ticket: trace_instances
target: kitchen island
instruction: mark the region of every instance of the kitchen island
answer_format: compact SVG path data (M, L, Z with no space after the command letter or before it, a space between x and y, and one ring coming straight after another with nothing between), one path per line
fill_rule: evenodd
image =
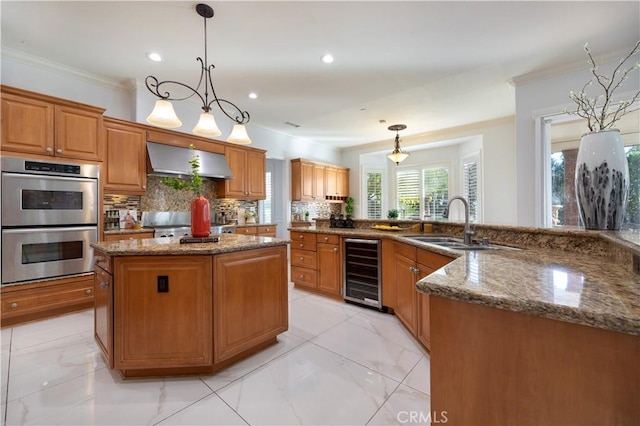
M218 242L181 244L179 238L135 239L93 244L95 261L95 338L109 367L118 371L123 378L138 377L209 374L276 342L276 336L288 329L288 302L287 241L268 237L221 234Z

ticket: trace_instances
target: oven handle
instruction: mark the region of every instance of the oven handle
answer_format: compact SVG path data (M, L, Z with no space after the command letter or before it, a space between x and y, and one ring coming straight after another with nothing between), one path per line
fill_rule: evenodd
M66 181L73 182L85 182L94 183L98 180L94 178L76 177L71 177L51 175L36 175L16 173L4 172L2 174L2 178L9 177L23 179L46 180Z
M97 226L93 225L94 226L85 226L69 227L59 226L48 228L18 228L2 229L2 234L21 234L38 232L42 233L57 232L85 231L90 231L97 230Z

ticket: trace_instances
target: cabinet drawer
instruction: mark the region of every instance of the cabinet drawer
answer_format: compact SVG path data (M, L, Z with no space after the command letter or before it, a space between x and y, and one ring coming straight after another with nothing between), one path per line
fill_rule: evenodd
M291 249L291 264L293 265L300 266L312 269L316 269L317 260L316 253L307 250Z
M104 241L117 241L121 240L140 239L153 238L153 232L143 233L120 234L105 235Z
M262 235L271 235L275 236L276 231L276 227L274 226L258 226L257 229L257 234Z
M296 266L292 266L291 271L291 279L294 283L308 286L312 287L316 287L316 271L311 269Z
M314 233L291 231L291 237L292 243L299 242L313 243L313 244L315 248L316 238L316 234Z
M89 276L88 278L82 281L70 282L66 282L59 285L49 285L38 288L32 288L7 292L3 292L2 296L1 309L3 319L13 317L39 313L68 306L79 305L85 303L92 303L94 298L93 289L93 277Z
M338 235L326 234L317 234L317 242L332 244L339 244L339 237Z
M436 270L444 266L449 263L453 260L452 258L435 253L430 251L424 250L417 250L417 262Z
M110 273L112 272L111 262L111 258L108 256L100 252L96 251L94 251L94 265L99 267Z
M250 226L252 227L238 227L237 226L236 231L238 234L247 235L255 235L257 232L257 228L254 226Z
M294 249L305 250L315 252L316 250L316 243L314 242L292 241L291 244L291 248Z

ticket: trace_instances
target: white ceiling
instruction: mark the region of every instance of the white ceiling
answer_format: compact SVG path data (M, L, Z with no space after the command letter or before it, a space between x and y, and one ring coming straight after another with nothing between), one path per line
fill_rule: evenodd
M595 56L606 56L628 50L640 37L640 2L584 1L557 2L411 1L325 1L225 1L207 3L215 8L215 17L208 21L208 58L216 67L212 74L218 96L230 100L251 113L251 124L341 148L394 138L387 126L401 122L408 126L401 137L515 114L514 91L508 80L514 77L574 69L587 64L583 46L587 40ZM203 19L195 13L195 1L98 2L40 2L3 0L0 4L2 46L123 83L134 79L141 83L150 73L162 80L176 80L195 86L200 73L195 58L204 55ZM151 51L159 51L166 60L152 64L144 55ZM323 64L319 58L328 51L336 57L332 65ZM246 94L254 90L260 98L251 101ZM286 122L300 124L299 128L290 127Z

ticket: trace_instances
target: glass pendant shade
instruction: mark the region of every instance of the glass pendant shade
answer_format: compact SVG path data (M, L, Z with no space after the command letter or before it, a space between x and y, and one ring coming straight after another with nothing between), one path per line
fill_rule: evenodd
M409 154L405 152L398 151L394 151L394 152L386 156L390 159L390 160L396 163L397 165L404 160L409 157Z
M169 101L163 100L157 100L153 110L146 120L149 123L156 126L166 128L176 128L182 126L182 123L176 115L172 105Z
M214 116L210 113L201 113L200 118L197 124L192 131L195 134L204 137L213 138L221 135L222 133L216 124Z
M234 124L232 131L227 140L229 142L242 145L246 145L251 144L251 140L248 135L245 126L241 124Z

